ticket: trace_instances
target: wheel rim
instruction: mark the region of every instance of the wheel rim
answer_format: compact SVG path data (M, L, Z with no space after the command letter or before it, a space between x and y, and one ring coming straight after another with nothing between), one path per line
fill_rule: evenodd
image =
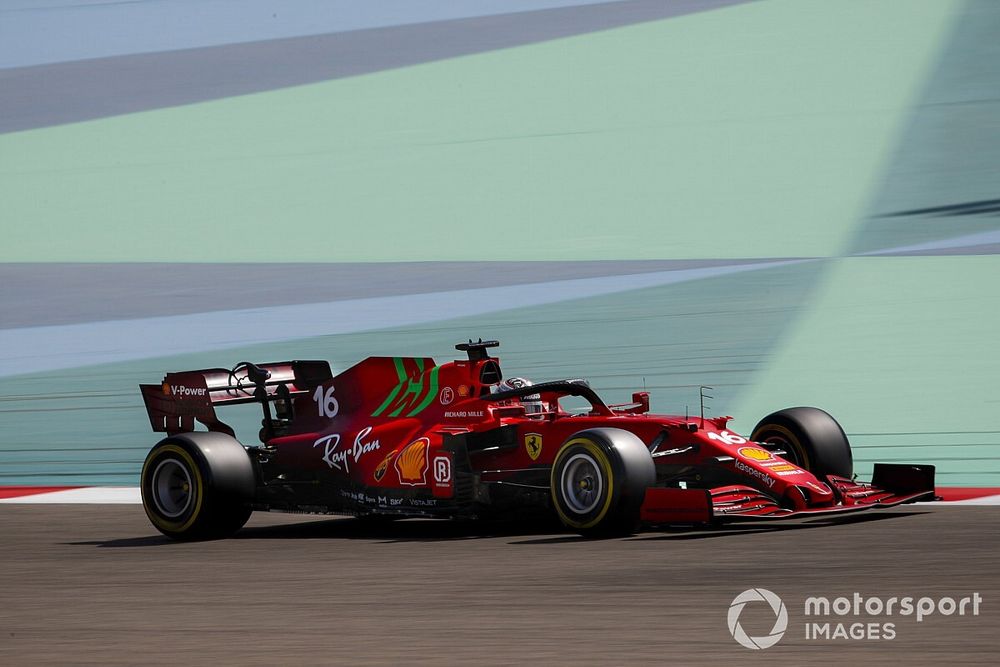
M594 510L599 504L604 489L604 481L597 463L588 455L579 453L569 459L563 469L561 477L561 484L563 495L569 510L577 514L586 514Z
M771 445L770 449L780 449L786 453L781 457L800 467L805 467L798 450L794 445L784 438L777 436L769 436L764 441L765 444Z
M190 472L183 463L173 458L167 458L159 463L156 467L151 478L152 495L157 510L164 516L170 518L176 518L181 516L188 510L194 497L192 480Z

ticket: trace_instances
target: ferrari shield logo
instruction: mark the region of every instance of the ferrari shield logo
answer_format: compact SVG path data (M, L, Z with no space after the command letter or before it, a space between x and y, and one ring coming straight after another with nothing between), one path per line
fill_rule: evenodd
M537 433L529 433L525 435L524 440L525 448L530 458L534 461L538 459L541 453L543 445L543 439L541 435Z

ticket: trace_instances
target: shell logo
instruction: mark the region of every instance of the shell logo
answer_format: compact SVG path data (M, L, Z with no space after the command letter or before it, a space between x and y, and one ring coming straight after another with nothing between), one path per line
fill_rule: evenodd
M396 457L395 466L401 484L413 486L426 485L426 473L429 467L428 460L429 438L420 438L403 448Z
M766 461L774 458L772 453L761 448L753 447L741 447L738 451L739 454L744 457L756 461Z
M169 396L171 392L171 386L167 383L163 383L162 386L162 391L164 395L168 395Z

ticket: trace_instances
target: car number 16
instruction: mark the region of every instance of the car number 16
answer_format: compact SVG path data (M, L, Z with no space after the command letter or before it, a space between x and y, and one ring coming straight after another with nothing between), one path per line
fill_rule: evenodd
M720 432L710 432L706 435L711 439L718 440L731 445L742 444L748 442L745 438L739 435L724 430Z
M331 386L324 391L324 387L318 386L313 396L313 400L317 403L319 417L334 418L339 412L339 404L334 395L335 387Z

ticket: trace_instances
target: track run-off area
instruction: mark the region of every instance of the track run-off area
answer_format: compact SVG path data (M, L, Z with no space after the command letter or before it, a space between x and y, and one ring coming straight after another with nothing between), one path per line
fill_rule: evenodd
M589 540L559 532L550 524L475 524L420 520L376 524L357 519L259 513L233 539L177 544L155 533L138 505L62 505L6 504L0 507L0 586L2 590L0 662L10 664L238 663L243 664L519 664L529 660L551 664L828 664L834 662L923 665L996 663L1000 614L997 509L947 503L878 510L837 521L820 520L642 533L623 539ZM779 642L764 650L748 650L735 641L726 622L730 606L742 591L760 588L774 592L786 607L787 627ZM808 597L854 598L928 598L936 606L919 621L896 605L892 614L805 615ZM750 603L738 618L748 636L766 636L777 619L766 604ZM937 600L979 597L976 614L940 611ZM875 623L877 638L833 638L838 623L849 633ZM830 624L822 638L805 638L810 623Z

